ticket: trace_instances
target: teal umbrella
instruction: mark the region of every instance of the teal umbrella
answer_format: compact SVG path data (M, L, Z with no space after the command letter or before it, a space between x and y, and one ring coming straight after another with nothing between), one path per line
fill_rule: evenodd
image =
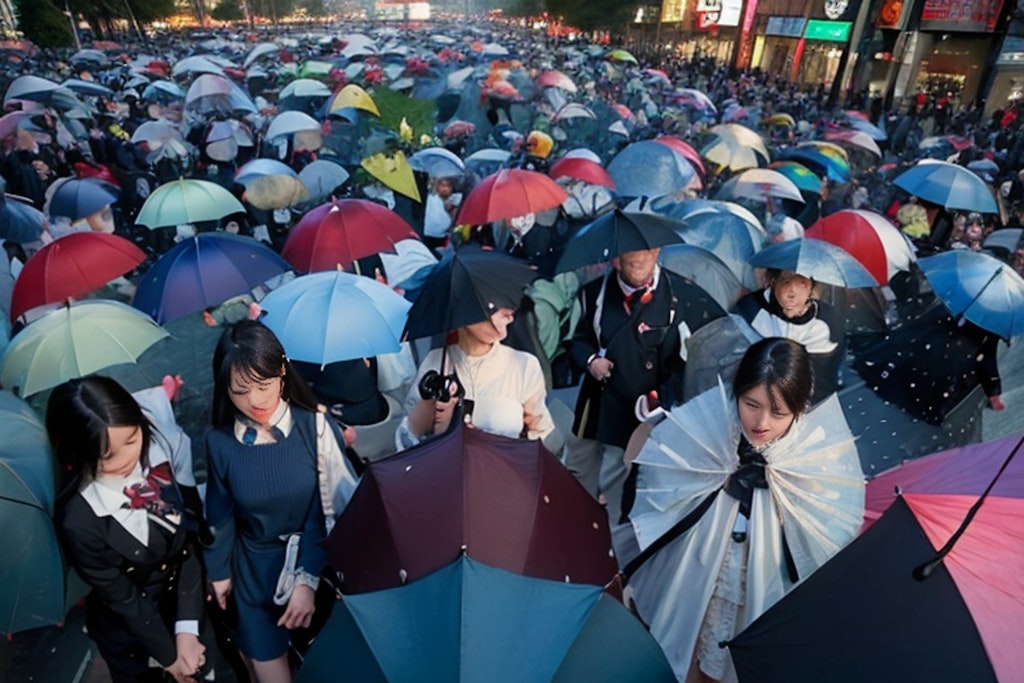
M146 200L136 219L136 223L151 229L219 220L227 215L245 212L245 208L237 198L221 186L214 182L196 179L178 179L162 185L152 192Z
M474 561L466 556L406 586L350 596L336 603L328 621L307 654L296 683L313 683L342 680L397 683L456 682L518 683L642 681L652 683L676 680L661 650L639 621L599 587L521 576Z
M0 534L7 550L0 559L0 632L9 634L57 623L66 615L64 593L65 575L52 518L55 499L55 473L46 432L35 412L24 402L8 391L0 391L0 430L5 435L0 442Z
M29 324L16 335L5 349L0 365L0 384L9 389L18 389L21 396L26 397L57 385L67 380L91 374L120 363L135 362L145 350L168 334L148 316L127 305L112 301L96 299L71 303Z

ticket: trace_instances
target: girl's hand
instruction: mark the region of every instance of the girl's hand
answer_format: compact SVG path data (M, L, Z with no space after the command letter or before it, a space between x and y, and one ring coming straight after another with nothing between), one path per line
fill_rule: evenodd
M232 587L232 581L230 577L222 580L214 581L212 583L214 593L214 597L218 605L222 610L227 608L227 596L231 593Z
M298 583L295 587L284 613L277 623L278 626L282 626L290 630L299 627L308 627L315 611L314 592L310 586Z
M205 646L201 643L196 635L189 633L178 633L176 637L177 660L182 663L184 671L190 676L197 675L205 664Z

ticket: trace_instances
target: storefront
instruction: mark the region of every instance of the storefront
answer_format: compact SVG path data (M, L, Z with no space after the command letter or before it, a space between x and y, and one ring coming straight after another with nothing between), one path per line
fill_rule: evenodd
M842 56L848 45L853 24L848 21L834 21L811 19L806 24L803 37L803 54L800 60L799 74L796 80L801 83L830 85L837 76Z
M769 74L790 74L795 53L800 39L803 35L806 19L798 16L769 16L764 26L759 31L755 41L752 64Z
M1024 37L1018 36L1007 36L1004 40L1002 48L996 62L996 70L985 106L986 114L1005 106L1008 102L1017 101L1024 98Z

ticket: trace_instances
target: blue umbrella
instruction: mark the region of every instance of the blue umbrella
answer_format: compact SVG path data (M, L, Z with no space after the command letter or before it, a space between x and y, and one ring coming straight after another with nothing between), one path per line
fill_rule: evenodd
M696 174L693 168L682 156L666 146L651 140L647 140L631 144L618 153L610 162L607 169L615 182L619 195L626 197L657 197L674 194L692 182Z
M61 183L54 192L49 203L49 216L54 217L66 217L72 222L85 218L118 201L119 195L119 189L111 184L91 178L72 178Z
M961 166L943 161L924 160L893 179L893 184L911 194L925 200L952 210L963 210L994 214L998 213L998 208L991 189L976 174Z
M657 210L663 210L670 216L676 217L683 222L676 230L685 243L705 249L711 252L727 265L741 283L748 287L756 287L757 281L749 261L761 247L764 237L745 220L729 212L708 207L703 209L686 212L686 205L665 205L661 209L655 204Z
M40 236L46 223L46 218L44 214L33 206L8 197L0 210L0 239L25 244L37 240Z
M250 161L241 166L236 172L235 181L240 184L246 186L252 181L260 177L275 175L285 175L296 179L299 175L290 167L280 161L267 158L258 158Z
M229 299L248 293L255 287L291 268L278 254L255 239L222 232L199 234L189 239L184 240L160 257L139 283L132 305L162 323L223 303Z
M851 178L851 173L848 162L840 158L825 153L812 147L797 147L781 152L780 159L797 162L807 167L816 173L835 182L842 183L848 182Z
M263 321L280 339L290 358L321 365L346 360L369 357L399 351L401 337L411 303L386 286L370 278L339 271L327 271L304 275L270 292L261 302L261 308L267 312Z
M659 255L659 263L665 268L697 283L719 303L724 310L730 310L739 298L747 291L737 276L723 260L707 249L689 244L674 244L663 247Z
M843 249L825 241L811 238L789 240L768 246L749 259L752 266L792 271L821 283L844 287L878 287L880 284L861 263Z
M1024 332L1024 279L1005 263L985 253L966 250L952 250L921 259L917 261L935 293L953 314L962 316L976 325L1007 340Z
M624 607L597 587L521 576L474 561L466 556L407 586L348 596L336 603L330 617L307 654L295 681L302 683L352 680L364 683L445 682L456 681L498 683L641 681L652 683L675 681L673 674L657 643Z
M434 178L457 177L466 174L466 167L460 158L449 150L439 147L433 147L420 150L410 156L408 162L411 168L425 173Z

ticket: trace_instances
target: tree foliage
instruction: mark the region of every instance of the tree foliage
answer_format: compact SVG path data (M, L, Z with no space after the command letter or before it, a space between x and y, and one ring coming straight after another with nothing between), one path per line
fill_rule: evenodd
M66 47L74 45L74 37L72 33L68 17L50 0L15 0L15 8L18 18L18 27L24 33L25 37L41 47Z
M630 3L619 0L546 0L545 5L550 15L561 18L565 23L586 30L620 28L628 21L633 7Z
M245 19L244 14L237 0L221 0L214 9L210 13L211 18L218 21L237 21Z

